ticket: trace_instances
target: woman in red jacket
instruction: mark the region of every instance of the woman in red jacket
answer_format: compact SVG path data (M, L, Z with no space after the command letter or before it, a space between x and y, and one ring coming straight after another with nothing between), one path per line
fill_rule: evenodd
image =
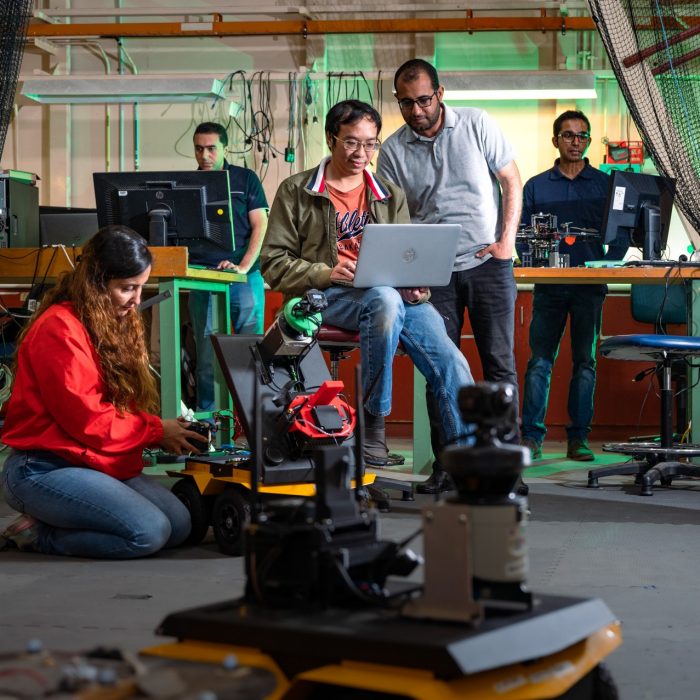
M195 449L188 441L199 438L182 420L159 418L157 388L150 370L143 323L138 309L142 290L150 274L152 257L142 237L126 227L110 226L102 229L86 244L75 270L64 276L46 296L19 341L16 372L1 439L12 448L1 477L6 501L23 515L0 536L0 544L14 543L20 548L50 554L118 559L144 556L182 543L190 532L189 512L168 489L142 475L142 449L159 445L171 453L182 454Z

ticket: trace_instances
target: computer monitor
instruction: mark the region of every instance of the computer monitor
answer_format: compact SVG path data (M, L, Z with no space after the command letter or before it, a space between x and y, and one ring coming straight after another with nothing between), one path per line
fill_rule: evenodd
M642 249L643 260L660 260L662 250L666 247L675 191L675 179L665 177L619 170L612 171L601 232L603 244L625 243Z
M46 206L39 206L39 229L41 246L62 245L70 247L80 247L97 232L99 228L97 214L95 210Z
M213 251L231 251L235 248L228 171L194 171L93 173L93 178L99 227L112 224L126 225L138 232L153 246L171 245L188 247L191 259L196 262L207 260Z

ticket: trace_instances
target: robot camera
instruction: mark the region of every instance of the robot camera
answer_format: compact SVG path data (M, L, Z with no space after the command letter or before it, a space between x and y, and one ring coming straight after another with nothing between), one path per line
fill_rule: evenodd
M504 383L478 383L461 389L458 396L460 410L464 419L473 426L474 442L471 446L453 445L447 447L441 454L441 462L452 478L458 492L458 498L466 502L496 502L503 499L508 500L515 487L523 467L529 465L529 454L526 449L514 443L517 437L516 414L517 395L514 386Z
M325 294L319 290L311 289L306 292L292 307L292 314L297 317L306 317L322 311L327 308L328 304Z
M458 396L459 407L465 421L475 425L477 440L488 441L493 438L506 439L515 434L516 426L516 409L517 395L514 387L510 384L478 383L461 389Z

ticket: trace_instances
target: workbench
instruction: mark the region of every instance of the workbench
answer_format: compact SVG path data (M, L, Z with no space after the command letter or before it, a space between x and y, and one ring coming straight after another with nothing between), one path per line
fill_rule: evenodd
M631 267L592 268L578 267L574 268L514 267L514 276L518 285L544 284L610 284L621 285L644 284L665 284L667 279L670 284L686 283L688 287L688 335L697 335L700 328L700 267ZM425 400L425 381L422 375L416 371L414 375L413 473L429 473L433 458L430 440L430 431ZM688 403L691 416L700 416L700 387L691 392ZM693 421L690 439L691 443L700 443L700 421ZM698 369L692 369L689 386L698 386Z

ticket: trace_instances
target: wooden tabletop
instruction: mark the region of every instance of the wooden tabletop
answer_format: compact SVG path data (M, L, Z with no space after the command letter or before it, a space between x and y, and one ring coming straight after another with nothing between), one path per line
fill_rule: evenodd
M516 267L513 274L518 283L585 284L604 284L663 283L667 275L674 281L693 279L700 280L700 267L670 268L648 267L574 268ZM47 247L43 248L0 248L0 283L24 283L45 279L52 281L66 271L70 270L80 252L80 248ZM216 281L245 282L247 275L189 268L186 247L154 247L150 249L154 259L151 280L182 278Z
M44 279L53 281L63 273L72 269L81 250L81 248L53 247L43 248L0 248L0 283L25 283ZM150 280L181 278L230 282L244 282L248 278L243 274L188 268L188 252L186 247L152 247L153 265Z
M669 268L655 267L634 267L588 268L583 267L569 268L528 267L514 267L514 275L518 283L559 284L660 284L665 282L667 274L670 280L678 282L691 279L700 280L700 267Z

